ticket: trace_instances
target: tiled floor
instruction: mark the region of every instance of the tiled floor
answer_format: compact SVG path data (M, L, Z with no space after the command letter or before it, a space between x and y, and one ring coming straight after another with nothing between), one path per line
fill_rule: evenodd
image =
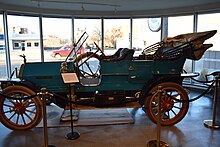
M143 109L137 108L139 109L129 109L130 114L132 115L135 122L134 124L113 125L99 126L92 126L74 127L80 134L80 138L73 140L67 140L64 136L71 130L70 127L48 128L49 140L49 145L53 145L57 147L146 147L147 143L152 140L156 140L157 136L157 129L155 124L150 121L142 110ZM207 119L212 119L212 99L209 97L204 97L200 99L191 103L190 102L190 107L188 112L184 119L176 125L167 127L161 127L161 139L167 143L172 147L220 147L220 130L205 128L203 121ZM12 131L0 124L0 147L40 147L44 146L43 128L35 128L31 130L19 132L20 131ZM190 97L193 97L199 93L194 92Z

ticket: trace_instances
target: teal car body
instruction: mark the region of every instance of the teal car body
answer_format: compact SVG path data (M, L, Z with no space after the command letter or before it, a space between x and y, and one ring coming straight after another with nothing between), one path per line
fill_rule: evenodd
M174 61L168 60L163 61L157 60L158 61L148 60L127 60L112 62L100 62L101 67L100 72L99 83L94 86L89 86L91 85L85 86L80 83L75 83L75 92L88 92L112 90L123 90L127 91L136 90L141 90L146 82L150 80L155 76L174 75L181 75L183 65L185 61L185 58L179 58ZM37 63L27 63L21 66L20 74L20 78L35 84L33 85L40 88L45 87L48 91L55 92L64 93L68 92L67 86L63 81L60 70L62 62L47 62L43 63L39 62ZM73 67L74 63L68 61L68 72L75 72ZM79 78L81 73L78 73Z

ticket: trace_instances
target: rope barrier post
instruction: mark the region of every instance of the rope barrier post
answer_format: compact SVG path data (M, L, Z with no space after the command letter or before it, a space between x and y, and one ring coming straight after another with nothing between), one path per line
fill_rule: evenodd
M220 84L219 86L220 82L220 72L216 72L212 74L215 76L215 87L214 92L213 107L213 119L211 120L204 120L204 125L208 128L216 129L220 129L220 120L219 116L220 110L220 101L219 92Z
M156 94L157 95L158 105L158 110L157 125L157 140L152 140L148 142L147 147L169 147L169 145L165 142L160 140L161 123L161 104L162 90L162 86L158 86L158 90Z
M47 125L47 121L46 106L46 97L47 91L46 93L46 88L42 88L41 90L42 98L43 106L42 104L43 110L43 121L44 135L44 147L57 147L53 145L48 145L48 134Z

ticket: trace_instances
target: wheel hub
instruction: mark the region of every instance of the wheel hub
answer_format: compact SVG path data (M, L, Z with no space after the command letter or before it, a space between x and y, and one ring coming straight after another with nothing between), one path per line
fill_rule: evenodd
M15 103L14 108L15 112L19 114L21 114L25 113L26 109L26 107L21 103Z
M174 105L174 103L172 99L168 99L164 101L162 105L162 109L166 112L170 111L173 107Z

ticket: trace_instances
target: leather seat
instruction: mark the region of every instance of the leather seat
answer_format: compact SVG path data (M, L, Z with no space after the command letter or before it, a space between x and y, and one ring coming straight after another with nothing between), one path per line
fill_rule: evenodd
M119 48L114 55L110 56L105 56L103 59L103 61L116 61L127 60L131 60L133 58L134 50L126 48Z

